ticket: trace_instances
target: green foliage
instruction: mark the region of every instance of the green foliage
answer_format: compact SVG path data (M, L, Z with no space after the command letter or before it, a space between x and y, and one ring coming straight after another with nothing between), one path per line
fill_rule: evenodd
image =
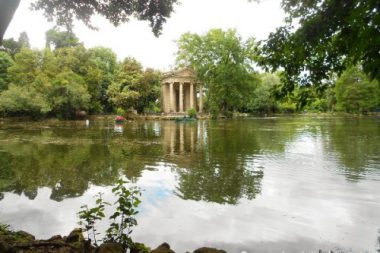
M18 42L20 46L20 48L30 48L30 45L29 38L26 32L21 32L19 37Z
M114 80L108 88L107 93L110 102L113 106L128 109L136 109L138 113L143 113L146 109L151 107L158 99L160 95L160 73L151 69L143 71L140 63L132 58L126 58L120 66Z
M336 98L336 109L339 111L354 112L365 113L373 110L377 108L380 104L380 87L378 81L370 81L368 77L363 73L359 67L352 67L343 73L341 77L337 80L335 88Z
M79 40L73 32L69 30L67 31L60 31L57 27L53 27L55 28L50 29L45 33L46 39L46 47L50 49L52 45L54 49L62 48L73 47L80 45L79 44Z
M247 106L248 111L252 111L262 113L268 113L275 112L277 108L276 101L274 94L275 90L280 84L280 79L278 75L274 74L266 73L260 74L260 81L257 86L254 92L253 96L251 96Z
M283 113L292 113L296 112L297 108L296 103L292 102L291 99L288 99L284 101L279 103L278 108L279 106L279 111Z
M380 60L379 56L380 34L378 27L380 15L378 1L374 0L345 1L335 0L303 1L299 0L282 0L282 6L288 15L286 19L287 24L269 35L268 39L261 45L261 64L272 70L284 69L284 88L289 92L293 90L296 85L323 85L325 81L329 79L332 73L340 73L354 64L362 63L364 72L369 75L371 79L380 79Z
M5 91L0 94L0 111L9 115L28 115L34 118L47 114L51 108L44 95L32 87L28 89L18 86L14 85L10 85L9 89Z
M255 43L253 39L245 41L233 30L224 31L220 29L213 29L203 36L189 33L182 35L178 42L179 49L177 55L177 62L179 66L188 66L195 70L199 78L205 85L207 96L209 109L212 115L216 116L219 112L227 114L244 106L245 100L249 94L253 92L257 80L252 73L252 66L255 55Z
M48 19L55 19L58 25L65 25L71 28L74 18L78 19L82 21L91 28L94 28L91 23L91 17L94 15L99 15L104 17L116 26L122 23L129 21L130 17L133 16L140 20L145 20L149 22L153 32L157 37L160 33L163 25L173 10L173 5L178 1L174 0L171 0L148 2L144 0L130 1L123 1L119 0L115 1L87 1L83 0L70 2L70 5L63 1L41 0L34 0L31 7L36 10L43 10Z
M22 32L19 37L17 41L16 40L12 38L8 39L5 39L3 42L4 51L5 51L11 55L13 57L18 53L20 52L22 48L30 48L30 45L28 36L26 32Z
M90 98L86 88L85 83L82 77L70 71L59 73L52 81L51 88L49 94L49 100L52 107L52 111L57 115L64 118L71 118L75 113L75 111L87 109L89 104Z
M328 104L327 99L321 98L322 99L316 98L307 108L308 110L316 112L326 112L328 109Z
M77 110L86 110L92 113L112 112L117 108L129 109L134 108L140 113L157 110L157 102L160 95L160 73L152 69L143 70L141 64L134 59L127 58L122 64L118 63L114 52L108 48L99 47L87 49L81 45L72 44L68 47L61 47L61 45L69 46L66 42L58 41L55 50L46 49L41 51L24 48L14 56L14 60L5 52L0 52L0 92L4 90L0 110L9 115L26 115L41 116L50 115L65 118L72 118ZM49 33L57 33L60 37L62 33L52 29ZM25 93L20 96L21 90Z
M193 108L189 108L191 109L188 109L187 113L190 118L196 118L197 114L196 110Z
M140 189L133 187L128 189L125 185L127 182L119 178L112 192L117 198L113 205L115 209L114 213L109 218L111 222L103 240L105 242L112 242L121 244L125 250L129 248L139 247L143 249L147 249L140 245L134 244L130 236L132 232L133 227L137 225L137 221L134 216L138 214L137 208L141 202L139 198L141 195ZM83 209L78 214L80 219L80 223L84 228L87 231L88 239L92 238L94 240L96 247L99 240L96 239L98 234L96 228L96 222L103 219L105 216L105 205L111 205L108 203L103 201L101 193L98 193L96 201L96 206L89 209L87 205L80 207Z
M15 55L15 63L8 70L9 78L12 83L18 86L26 87L34 82L36 76L39 74L41 65L41 53L38 51L24 48L19 53Z
M112 190L112 191L118 198L114 205L116 205L116 211L110 217L111 220L113 220L106 232L105 242L113 242L120 243L124 249L131 248L133 247L133 242L130 236L132 232L133 227L137 225L137 221L134 216L137 215L138 211L137 208L141 202L139 198L141 195L140 189L136 188L127 189L125 186L126 181L119 180L116 185Z
M105 207L108 203L103 201L102 194L103 193L99 193L95 196L97 197L96 202L96 206L92 208L90 208L86 205L81 206L82 210L78 212L78 215L80 220L79 225L83 226L84 231L86 231L88 240L89 240L93 239L94 245L98 247L97 235L99 234L95 226L97 221L101 220L105 217L104 210L105 212Z
M14 62L10 55L5 52L1 52L0 50L0 92L7 89L8 87L9 82L8 69L10 67L14 64Z
M6 224L4 224L0 223L0 234L2 234L7 233L11 231L10 225Z
M125 116L125 110L121 108L117 108L116 110L116 114L119 115L123 116L124 114Z
M84 77L88 86L88 90L91 96L90 111L93 112L108 112L112 111L112 107L109 102L107 94L107 90L111 83L113 82L117 67L117 58L114 52L110 49L102 47L96 47L88 50L87 52L88 56L88 60L86 66L86 73Z

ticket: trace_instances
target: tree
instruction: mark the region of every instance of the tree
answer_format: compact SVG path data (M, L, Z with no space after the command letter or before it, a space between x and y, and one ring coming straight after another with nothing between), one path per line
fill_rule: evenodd
M19 37L18 42L21 48L30 48L30 45L29 38L26 32L21 32Z
M376 107L380 106L380 87L378 81L370 81L369 79L362 71L359 67L352 67L343 73L341 77L337 80L335 88L336 100L337 104L335 109L350 112L357 112L364 113L376 109Z
M51 88L49 92L49 99L52 106L52 111L57 115L64 118L70 118L75 115L75 111L80 110L87 109L89 105L90 100L90 96L87 91L85 83L82 77L76 74L71 71L67 71L61 73L56 76L52 82Z
M138 86L136 88L140 95L136 103L135 108L138 113L143 113L147 111L147 110L151 111L155 111L157 106L156 102L159 98L161 93L161 89L160 72L159 72L149 68L144 71Z
M304 85L323 85L324 81L330 78L331 73L341 73L352 65L359 63L363 64L363 70L372 79L380 79L380 31L379 27L380 13L379 0L360 0L356 1L348 0L321 0L313 1L291 0L282 0L282 5L287 14L286 25L277 29L261 46L261 64L271 70L284 69L284 75L285 89L289 91L293 90L295 85L299 84Z
M157 37L160 33L163 25L172 12L174 4L177 3L177 0L158 0L154 1L140 0L117 0L111 1L81 0L77 1L65 0L58 1L52 0L34 0L31 7L35 10L40 10L44 11L46 17L50 20L56 20L58 25L65 25L71 28L74 18L78 19L82 21L91 28L94 28L91 22L92 16L97 15L103 16L116 26L117 25L127 22L132 15L140 20L149 21L153 32ZM0 0L0 46L2 43L3 37L6 30L13 17L13 15L19 6L20 0Z
M19 86L25 87L33 83L36 77L40 71L41 63L41 56L40 51L23 48L21 52L15 55L15 64L8 69L9 78L11 82Z
M14 62L10 55L5 52L1 52L0 50L0 92L8 88L9 81L8 72L8 68L14 64Z
M17 53L19 53L20 52L22 48L30 48L30 45L28 36L26 32L22 32L19 37L17 41L12 38L8 39L6 39L3 41L3 45L4 51L8 52L13 58Z
M109 102L116 108L129 109L134 109L139 113L143 113L148 110L154 111L154 108L161 92L160 87L160 73L149 68L144 71L141 64L133 58L126 58L119 66L119 68L112 83L108 88L107 94L109 98Z
M97 48L92 48L87 51L88 55L87 69L86 73L84 77L87 84L88 90L91 96L90 110L93 112L100 112L104 111L109 112L111 111L111 106L108 100L107 94L107 90L110 85L114 79L116 71L117 65L117 58L115 53L111 49L100 47L95 47Z
M45 33L46 37L46 47L50 49L51 45L55 48L54 49L70 47L74 47L78 45L79 45L79 40L75 34L71 31L70 30L66 31L60 31L57 27L53 27L55 28L50 29Z
M109 97L111 104L118 108L124 108L129 109L133 108L136 104L141 94L137 91L137 87L138 87L143 74L141 64L133 58L126 58L120 66L118 72L114 81L109 87L107 93Z
M51 108L44 95L37 90L36 88L32 87L27 88L11 84L8 89L2 92L0 96L0 111L10 115L28 115L33 117L37 117L45 114L49 112Z
M260 81L257 86L252 97L251 96L247 106L249 110L254 111L261 113L271 113L275 112L277 108L276 103L275 96L274 98L273 93L280 84L280 79L278 75L269 73L264 73L260 75Z
M182 35L178 42L179 49L177 55L177 64L180 66L188 66L195 70L200 80L204 83L207 90L207 101L211 112L214 116L221 112L229 115L231 111L241 108L244 104L247 93L251 92L254 88L253 84L255 80L252 75L253 71L252 67L255 54L255 43L253 39L245 41L233 30L224 31L220 29L212 29L204 36L188 33Z

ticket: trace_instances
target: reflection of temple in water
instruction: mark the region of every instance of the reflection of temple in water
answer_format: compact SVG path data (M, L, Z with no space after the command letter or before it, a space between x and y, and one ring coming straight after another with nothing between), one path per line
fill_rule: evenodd
M164 148L164 152L169 155L175 155L187 153L192 153L198 150L207 145L208 141L207 126L208 122L199 120L195 122L181 123L172 122L163 128L162 129L163 142Z

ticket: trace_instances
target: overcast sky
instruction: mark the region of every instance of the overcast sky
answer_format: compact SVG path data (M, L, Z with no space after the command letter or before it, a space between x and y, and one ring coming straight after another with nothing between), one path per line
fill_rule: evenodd
M134 57L146 67L156 68L164 71L170 69L175 63L176 42L183 33L188 32L203 34L214 27L223 29L234 28L245 38L252 36L259 40L264 39L277 27L283 23L284 14L280 6L280 0L261 0L260 3L250 2L246 0L181 0L181 4L174 7L175 11L165 25L162 34L159 38L155 38L147 22L133 20L116 28L110 24L104 18L94 17L94 23L100 30L92 31L78 21L75 25L74 31L86 47L102 46L110 48L117 54L120 60L127 56ZM27 31L32 47L43 48L45 44L45 32L55 24L47 22L42 13L29 10L31 0L23 0L12 21L6 33L5 38L13 37L17 39L22 31Z

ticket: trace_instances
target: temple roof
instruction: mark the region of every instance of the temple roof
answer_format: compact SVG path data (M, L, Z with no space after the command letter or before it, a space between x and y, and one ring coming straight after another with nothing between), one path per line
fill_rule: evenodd
M185 68L183 69L175 70L165 73L164 73L162 77L163 81L167 79L177 78L193 80L196 79L196 76L194 72L191 68Z

